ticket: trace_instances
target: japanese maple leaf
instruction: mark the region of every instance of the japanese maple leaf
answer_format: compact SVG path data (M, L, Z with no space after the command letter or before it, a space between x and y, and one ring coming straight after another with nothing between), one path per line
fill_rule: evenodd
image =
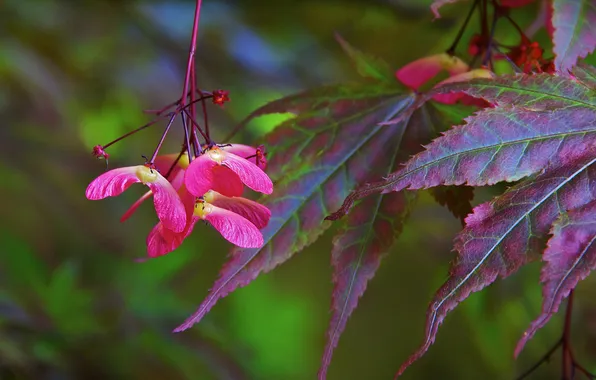
M234 249L214 286L195 314L175 330L180 332L202 319L218 300L237 288L246 285L261 273L267 272L290 258L321 235L330 224L321 222L330 209L337 208L350 190L358 184L392 172L411 155L422 149L421 144L429 141L454 120L460 121L463 114L469 114L469 108L451 105L447 113L443 105L428 104L419 109L410 108L416 95L387 80L394 80L392 70L386 70L386 64L361 53L340 39L342 46L353 60L360 74L374 83L353 85L329 86L285 98L269 104L254 112L249 119L259 115L278 112L294 112L296 117L283 123L266 138L266 144L270 149L268 173L275 181L275 193L261 202L272 211L271 221L263 231L266 243L260 249ZM331 258L334 269L334 288L328 340L318 377L324 380L334 350L350 316L380 264L401 231L404 222L416 194L401 192L371 197L357 204L354 212L344 223L335 237ZM454 202L447 196L440 199L449 205L453 203L456 216L466 209L461 200ZM381 124L401 114L400 122L387 126Z
M268 173L275 182L275 194L258 201L271 210L270 223L263 229L264 245L256 249L233 249L229 260L220 271L220 276L197 311L174 331L181 331L201 320L217 301L239 287L247 285L261 273L269 271L290 258L321 235L331 224L322 222L328 211L339 206L349 191L366 178L370 163L383 159L390 146L386 127L379 124L395 117L412 103L414 95L410 93L403 93L394 85L390 87L376 84L330 86L316 89L275 101L254 112L249 118L270 113L294 112L296 117L283 123L266 137L265 145L269 148Z
M448 313L471 293L482 289L500 277L505 278L542 253L551 225L565 212L582 207L596 198L594 182L596 154L596 85L593 67L580 66L573 73L575 79L547 75L523 76L505 76L492 80L474 80L467 83L448 84L435 89L434 94L458 91L483 98L496 106L485 109L466 119L466 125L454 127L428 145L425 151L414 156L399 170L380 181L364 185L350 195L334 218L346 211L354 200L371 194L432 187L440 185L461 185L483 186L503 181L511 182L525 179L494 200L476 207L473 214L466 218L466 226L454 241L458 256L451 268L449 278L436 294L427 313L426 337L423 344L399 370L398 376L414 361L423 355L434 341L438 327ZM540 326L546 315L553 312L555 306L549 306L535 326ZM556 296L562 298L563 291Z
M358 301L365 291L368 282L375 274L382 260L386 256L401 232L403 225L416 198L416 194L403 191L398 193L380 194L367 198L357 204L334 238L331 259L334 269L333 277L334 287L332 298L332 315L327 333L328 337L318 375L321 380L325 379L332 357L333 352L346 325L348 319L357 306ZM366 179L370 180L376 177L389 174L410 156L423 148L421 144L427 142L448 126L448 116L438 110L434 104L428 104L405 117L400 122L386 127L381 133L388 145L378 162L366 162L369 167ZM462 204L471 199L464 197L455 214L467 207ZM456 203L446 199L440 199L449 206Z
M596 200L565 213L562 213L553 225L551 231L552 238L548 241L548 245L542 257L545 262L542 271L541 279L543 283L543 303L541 315L535 320L524 334L515 351L517 357L527 341L531 339L538 329L542 328L557 311L562 301L577 284L580 280L585 279L596 266Z
M553 11L552 18L552 22L554 29L553 40L554 46L553 50L556 56L554 62L557 69L565 74L575 66L577 59L585 57L596 49L596 2L592 0L552 0L552 7Z

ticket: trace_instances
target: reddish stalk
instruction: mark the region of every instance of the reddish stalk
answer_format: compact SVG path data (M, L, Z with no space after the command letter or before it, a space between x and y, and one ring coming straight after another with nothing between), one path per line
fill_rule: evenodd
M211 143L208 120L207 109L205 99L206 98L202 97L201 100L202 109L204 120L205 131L207 136L208 142Z
M190 83L190 102L187 106L190 110L191 118L195 119L196 117L196 106L195 102L197 93L196 88L196 63L193 55L193 60L192 65Z
M483 61L483 65L488 66L490 70L494 70L492 59L492 47L494 43L494 35L496 28L497 22L500 16L500 10L499 6L495 3L493 3L493 16L490 29L488 38L487 43L485 55Z
M127 133L112 141L107 144L101 146L105 149L114 144L150 126L151 126L156 123L161 119L159 118L155 118L155 119L144 125L134 130Z
M190 116L193 121L196 117L196 96L198 92L196 88L196 63L193 56L193 61L191 75L191 82L190 87L191 85L190 103L185 107L190 107ZM190 140L194 141L194 136L196 136L195 129L191 126L189 126L190 136ZM200 93L200 98L204 97ZM190 154L190 147L189 149L189 156ZM187 128L187 126L184 127Z
M562 380L574 380L576 371L581 372L587 379L592 380L596 379L596 375L590 372L577 361L573 353L571 342L571 325L574 293L572 289L569 295L566 308L563 335L550 350L530 368L516 379L520 380L524 379L531 374L544 363L549 361L554 352L561 346L562 351Z
M192 162L193 157L191 154L191 148L190 139L191 139L189 130L188 125L186 121L186 115L182 115L182 122L184 131L185 139L185 144L187 151L188 155L189 163ZM194 128L191 129L194 131Z
M455 54L455 50L460 41L467 26L471 18L471 17L479 2L479 0L475 0L470 9L461 28L460 28L456 37L454 41L451 46L447 49L446 53L450 55L454 55Z
M567 380L572 380L574 377L574 360L572 352L572 348L570 342L571 323L573 302L574 294L573 289L569 295L567 303L565 318L563 335L561 340L562 344L562 379Z
M153 154L151 158L148 162L149 165L153 165L154 161L157 156L160 149L165 139L165 138L169 131L171 126L173 123L177 115L177 113L172 113L169 121L167 125Z
M185 106L180 108L181 109L189 109L192 105L198 103L196 102L201 102L207 99L213 98L213 94L209 92L202 92L202 93L201 97L190 102L186 105Z
M186 149L186 147L183 147L180 152L176 159L174 161L169 168L167 172L164 176L167 180L171 174L173 170L176 166L183 154Z
M187 62L187 67L184 82L180 104L180 107L184 107L186 105L187 97L187 92L191 86L189 86L190 81L191 81L194 64L194 58L196 50L196 45L198 33L198 27L200 16L200 12L202 0L196 0L196 4L190 44L189 50L189 54ZM191 98L193 95L191 93Z
M159 116L168 110L175 106L179 105L181 99L179 99L169 104L158 110L143 110L144 113L153 114Z
M199 131L207 143L209 143L208 137L206 135L195 120L191 118L190 117L191 122L195 128ZM187 115L190 116L187 110L182 111ZM197 142L198 144L198 140L197 138Z

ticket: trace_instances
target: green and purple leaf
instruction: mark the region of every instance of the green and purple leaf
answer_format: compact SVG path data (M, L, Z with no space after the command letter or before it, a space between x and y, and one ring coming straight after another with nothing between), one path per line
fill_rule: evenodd
M524 75L517 74L499 76L492 79L479 78L464 82L454 82L438 86L428 93L428 98L438 94L445 94L453 92L462 92L473 97L482 98L497 106L513 106L531 111L552 110L562 108L586 107L596 110L596 102L594 92L594 82L587 86L578 81L566 77L556 76L548 74ZM573 74L582 78L586 78L594 74L594 69L586 65L580 65L574 69Z
M596 88L596 67L580 63L573 69L573 74L578 81L583 84L588 88L592 89Z
M239 287L247 285L261 273L270 271L319 237L330 226L322 221L328 210L338 207L342 200L355 185L366 177L369 167L380 159L385 160L384 153L391 148L386 136L379 132L386 130L380 123L407 109L414 99L412 94L403 95L396 92L395 88L383 88L378 84L374 87L360 87L360 93L356 94L356 87L337 86L334 100L328 86L320 94L313 90L287 99L293 108L297 102L304 111L272 132L267 139L267 145L276 148L270 157L273 172L284 172L283 178L276 181L274 195L260 201L272 211L271 223L262 230L265 241L264 247L256 249L234 249L210 292L197 311L174 331L182 331L201 320L217 301ZM275 107L269 105L264 108L278 110L283 108L283 101L277 101ZM305 102L309 96L311 105L310 111ZM257 110L256 115L266 113Z
M596 266L596 200L561 215L554 224L551 231L553 237L549 240L548 245L543 255L544 266L542 270L541 279L543 283L543 302L541 315L533 322L516 347L515 356L518 356L525 345L539 329L543 327L558 310L561 303L576 286L579 281L585 279ZM594 198L594 194L586 190L581 190L577 195L581 198L588 200ZM595 178L591 178L592 185Z
M342 228L334 239L331 258L334 269L333 277L334 287L332 298L332 314L327 333L327 341L318 375L318 379L325 380L333 353L344 330L348 319L357 306L359 299L366 290L367 282L373 278L382 260L386 255L401 232L404 221L409 211L414 195L403 192L389 194L370 197L357 204Z
M466 219L466 226L456 239L455 247L459 255L451 268L450 277L437 293L427 313L426 333L424 343L399 370L398 376L413 362L422 356L434 341L439 326L447 314L471 293L482 289L499 278L507 277L539 254L544 248L550 226L562 212L582 206L594 199L590 185L594 175L594 148L596 144L596 96L593 88L582 71L583 81L547 75L539 75L532 77L511 76L488 80L474 80L467 83L467 87L460 83L440 87L437 91L462 91L473 96L483 98L497 106L482 110L466 119L467 125L454 127L428 145L425 151L414 156L398 171L378 182L364 185L348 197L339 211L329 218L340 216L349 209L351 202L371 194L433 187L440 185L488 185L503 181L515 181L531 176L491 202L480 205Z
M592 0L553 0L552 6L553 10L552 22L554 29L553 41L554 45L555 61L555 66L561 73L566 73L574 67L579 57L583 58L594 51L596 47L596 3Z
M403 224L416 197L413 193L400 192L388 194L377 194L358 203L333 240L332 263L334 267L333 281L335 285L332 300L332 315L327 333L328 337L319 374L319 379L325 379L332 356L348 320L365 290L368 282L375 274L381 262L401 232ZM384 155L384 160L381 164L371 165L366 180L388 174L411 155L419 151L422 143L430 140L446 127L446 115L437 111L434 106L428 104L400 122L386 127L382 134L389 143L389 148Z
M466 218L466 226L455 239L455 249L458 253L456 260L451 266L449 278L435 295L427 312L424 343L400 368L396 376L401 375L407 367L423 355L434 341L438 328L448 313L473 292L479 291L493 282L499 277L507 278L525 264L537 258L542 251L551 225L563 210L578 208L596 198L596 187L590 185L596 177L596 159L591 156L594 146L561 157L559 165L551 167L539 176L525 180L510 189L493 201L477 206L472 214Z
M402 169L377 182L365 184L349 195L340 209L327 218L332 220L337 219L347 212L355 200L375 193L434 187L440 185L459 185L482 186L504 181L516 181L544 169L554 155L564 156L578 145L589 143L586 139L596 139L596 96L594 91L575 80L547 75L531 76L511 76L490 80L479 79L468 82L468 88L459 83L442 87L436 91L462 91L472 96L483 98L499 107L485 109L466 119L467 125L454 127L428 145L425 150L408 161Z

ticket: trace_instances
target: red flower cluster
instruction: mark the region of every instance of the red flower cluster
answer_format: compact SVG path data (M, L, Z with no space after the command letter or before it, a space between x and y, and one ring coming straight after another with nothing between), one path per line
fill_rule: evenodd
M273 183L264 171L266 164L262 147L256 148L238 144L232 144L220 147L216 146L205 149L202 154L190 162L187 154L158 156L152 166L143 165L113 169L101 175L91 182L86 191L87 199L96 200L119 195L134 183L141 183L149 187L150 191L141 197L123 216L121 220L126 220L138 207L143 201L153 196L154 204L159 222L149 234L147 241L148 255L153 258L174 251L192 231L197 221L203 220L209 223L226 239L239 247L250 248L260 247L263 243L263 236L259 230L266 226L271 216L269 209L254 201L241 197L245 185L253 190L267 194L273 193ZM169 171L167 179L161 174Z
M540 73L544 72L552 74L555 70L552 59L548 60L543 58L544 51L537 42L533 42L524 36L522 36L522 39L519 45L510 50L510 51L507 55L511 61L517 65L525 74L530 74L534 72Z

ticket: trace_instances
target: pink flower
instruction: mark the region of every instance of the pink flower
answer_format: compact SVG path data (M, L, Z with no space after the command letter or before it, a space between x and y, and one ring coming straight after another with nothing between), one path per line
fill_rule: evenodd
M192 231L197 221L204 220L211 224L225 239L240 247L247 248L256 248L263 245L263 236L259 230L268 224L271 214L268 208L254 201L240 197L228 197L214 191L209 191L200 199L195 202L195 198L183 186L179 191L180 196L186 208L188 222L183 232L175 233L167 229L161 222L156 225L147 237L147 246L149 258L164 255L176 249Z
M86 190L86 197L91 200L97 200L112 196L119 195L134 183L141 183L148 186L154 195L154 204L156 212L160 220L167 229L175 232L179 232L183 231L186 225L186 215L183 203L171 183L167 180L156 170L142 165L114 169L102 174L90 183Z
M196 158L191 162L186 171L184 181L186 187L190 193L198 197L202 196L210 190L214 190L227 196L238 196L242 195L244 184L253 190L267 194L271 194L273 190L273 186L272 182L265 172L255 164L242 157L218 147L214 147L207 150L200 156Z
M256 165L264 171L266 169L267 163L265 149L264 145L257 146L257 148L246 145L240 144L229 144L231 145L222 147L222 149L229 153L232 153L248 160Z
M171 168L168 178L168 180L176 191L179 189L183 183L184 177L184 170L188 167L189 163L188 154L184 153L181 155L177 153L172 154L157 156L154 163L155 168L163 175L167 175ZM134 203L121 217L120 222L126 221L138 208L142 203L153 195L153 191L149 190ZM180 157L176 163L176 160L179 155ZM171 166L175 163L174 167Z

